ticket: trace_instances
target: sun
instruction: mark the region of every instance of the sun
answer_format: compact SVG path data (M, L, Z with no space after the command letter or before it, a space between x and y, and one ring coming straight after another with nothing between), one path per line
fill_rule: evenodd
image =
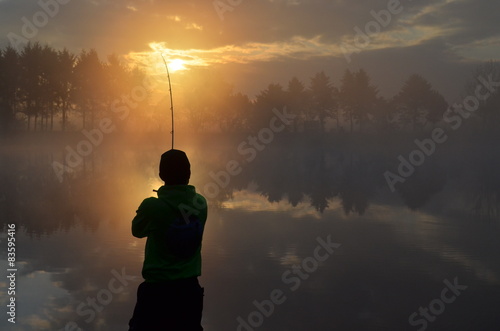
M173 72L181 70L185 70L186 68L184 65L185 63L186 62L180 59L174 59L170 61L169 60L168 67L170 72Z

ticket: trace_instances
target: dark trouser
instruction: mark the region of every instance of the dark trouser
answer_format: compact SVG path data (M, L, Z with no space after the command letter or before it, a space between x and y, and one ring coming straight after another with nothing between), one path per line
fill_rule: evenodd
M203 290L200 286L197 278L191 278L161 283L150 283L144 282L139 285L137 293L137 301L132 318L129 323L129 331L199 331L203 330L201 323L203 304Z

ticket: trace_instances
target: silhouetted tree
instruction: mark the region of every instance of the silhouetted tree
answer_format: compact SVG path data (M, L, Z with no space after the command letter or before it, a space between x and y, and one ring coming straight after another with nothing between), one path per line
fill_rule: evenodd
M320 72L311 78L310 87L312 108L310 109L311 115L319 119L321 130L324 131L326 118L330 117L336 120L338 128L338 119L337 96L338 92L336 88L331 84L330 79L324 72Z
M113 54L107 57L107 62L103 64L103 70L105 82L104 89L106 92L103 96L104 109L108 112L108 115L115 116L116 120L114 122L116 126L124 128L126 124L131 124L129 129L134 130L147 130L153 128L160 121L165 121L165 110L170 108L168 97L168 91L165 99L160 104L162 111L158 112L154 112L151 107L147 107L149 100L149 92L144 84L145 78L145 73L137 67L131 68L125 64L117 55ZM126 108L126 110L121 111L116 111L117 108ZM127 117L128 121L124 121ZM136 124L141 123L141 125Z
M103 68L106 79L107 85L107 99L112 100L117 99L121 97L122 93L126 92L132 88L131 83L131 78L129 75L130 73L126 66L122 64L119 58L116 54L111 54L107 59L107 63L103 63Z
M48 127L52 131L54 127L54 117L57 105L57 100L59 89L58 87L61 82L59 81L61 70L58 54L54 49L47 45L43 47L43 70L45 74L45 78L43 82L44 86L43 105L44 106L43 113L44 125L43 129L47 131Z
M78 57L76 65L74 69L74 99L76 104L82 115L82 127L86 129L88 120L87 117L87 113L90 112L90 122L93 127L96 114L104 108L107 90L105 89L106 77L104 65L100 60L96 51L93 49L89 51L83 50Z
M19 78L20 65L19 62L19 56L15 49L9 46L4 50L0 52L0 130L5 131L10 129L14 123L18 105L18 96L20 83Z
M395 96L393 101L399 113L399 119L402 126L408 125L414 130L418 127L423 129L427 122L435 123L446 110L447 105L443 97L437 91L433 90L431 84L421 76L413 73L404 84L399 93Z
M56 84L56 102L62 114L61 125L62 130L65 131L67 122L67 113L70 109L74 87L74 83L73 79L74 75L74 69L76 61L76 57L66 49L61 50L63 51L59 51L57 55L58 59L58 67L59 69L56 74L54 84Z
M373 124L375 127L375 129L378 133L385 134L392 132L396 129L396 111L393 103L382 97L378 97L373 110Z
M377 88L370 83L370 78L366 72L362 69L358 70L360 71L352 73L350 70L346 70L341 81L340 96L340 102L343 110L343 114L350 124L350 132L354 132L354 125L359 123L360 131L364 129L363 128L374 115L377 110L376 108L379 104Z
M43 46L38 43L28 43L21 52L20 57L20 65L21 69L20 74L20 100L21 106L28 119L28 129L30 129L31 117L34 123L33 129L37 131L38 119L40 119L40 129L46 129L48 120L49 114L53 116L53 103L55 91L53 83L55 79L54 75L57 70L57 54L53 49L47 46Z
M219 75L213 72L206 70L201 70L198 72L192 72L194 83L189 84L186 101L186 106L188 110L187 116L191 126L196 130L201 130L211 128L213 129L220 128L219 123L225 116L230 116L231 109L227 102L232 92L232 86L228 83Z
M275 108L280 110L286 106L286 94L281 85L270 83L266 89L256 96L256 100L254 104L254 109L250 118L251 127L259 129L268 126L270 118L273 116L272 110Z
M289 113L296 115L294 121L294 125L293 129L298 131L298 126L300 121L304 121L306 114L306 110L311 101L309 100L310 94L306 90L302 82L297 79L299 78L293 77L288 83L288 87L286 91L286 106Z
M355 111L355 117L360 125L360 131L362 131L365 124L369 121L369 117L373 115L378 102L378 92L376 87L371 84L371 80L367 73L361 68L355 75L355 87L358 96L357 103L356 107L354 107Z
M357 103L357 98L355 76L350 70L346 70L341 80L341 86L339 92L339 98L340 104L342 111L342 115L349 121L350 125L350 132L353 133L353 127L355 122L355 118Z
M252 110L252 104L249 99L248 96L241 93L232 94L225 100L224 105L220 114L219 115L219 126L222 132L237 132L243 130L247 130L249 125L247 117Z

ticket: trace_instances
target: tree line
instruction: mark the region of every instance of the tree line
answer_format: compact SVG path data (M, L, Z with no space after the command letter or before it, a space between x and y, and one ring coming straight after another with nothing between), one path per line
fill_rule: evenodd
M422 75L412 74L406 79L397 94L389 98L381 96L377 87L363 68L356 71L346 70L340 80L340 85L336 86L324 72L319 72L310 78L308 85L293 76L286 87L273 83L259 93L252 102L240 94L230 95L223 99L233 101L217 108L223 110L223 120L216 119L221 129L238 130L250 127L259 128L265 126L270 117L272 108L285 108L296 116L290 131L331 132L373 132L378 133L432 130L438 123L447 125L454 122L453 116L461 116L471 122L471 126L481 130L498 130L500 123L500 88L494 90L493 85L500 84L500 65L492 62L477 66L471 79L465 83L461 98L465 104L459 101L450 105L441 94ZM480 85L488 97L476 97L476 91ZM466 104L477 102L477 109L472 106ZM202 99L197 99L197 103L204 103ZM463 111L464 105L469 111Z
M421 75L413 74L408 77L397 94L389 98L382 97L365 69L353 71L346 69L337 87L323 71L311 77L307 85L295 77L290 78L287 87L272 82L252 100L246 95L234 92L232 86L219 76L202 71L191 74L194 78L183 86L185 90L183 100L179 106L184 124L197 131L241 132L266 127L273 110L286 108L288 112L297 115L289 130L296 132L371 132L416 131L434 127L450 109L455 112L442 95ZM76 55L65 49L59 50L36 43L29 43L19 52L9 46L0 52L0 130L52 131L56 128L65 131L77 126L81 128L92 127L96 121L112 108L115 101L143 82L146 73L137 68L131 69L120 61L116 55L108 56L107 61L101 61L95 50L84 50ZM482 128L496 129L500 123L500 94L496 90L492 97L480 101L479 109L472 116ZM148 105L148 112L142 107L133 107L137 122L150 122L158 129L158 114L166 109L168 98L164 99L154 106ZM495 62L477 67L476 76L482 75L500 81L500 69ZM464 93L474 93L474 80L465 83ZM70 122L69 114L79 114ZM76 117L80 123L74 123Z
M50 46L37 43L29 43L19 52L10 46L0 51L0 130L5 131L13 130L52 131L56 128L55 122L56 118L60 123L56 126L64 131L71 129L72 125L69 120L70 113L79 113L81 119L80 128L92 127L102 113L111 107L113 101L125 93L129 93L132 87L138 85L145 75L137 68L131 69L123 64L116 55L110 55L105 63L100 60L98 54L95 50L82 50L77 56L66 49L56 50Z

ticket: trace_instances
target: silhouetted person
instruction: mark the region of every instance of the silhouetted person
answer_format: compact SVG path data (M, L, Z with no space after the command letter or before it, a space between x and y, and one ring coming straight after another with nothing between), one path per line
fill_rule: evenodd
M188 184L191 172L189 160L183 151L171 149L160 157L159 176L166 183L157 190L158 198L151 197L144 200L139 207L136 215L132 222L132 234L139 238L147 237L142 275L145 281L138 286L137 301L132 318L129 323L130 331L144 331L167 330L180 331L203 330L201 323L203 304L203 290L200 286L197 277L201 275L201 240L207 216L207 206L205 198L196 192L194 186Z

